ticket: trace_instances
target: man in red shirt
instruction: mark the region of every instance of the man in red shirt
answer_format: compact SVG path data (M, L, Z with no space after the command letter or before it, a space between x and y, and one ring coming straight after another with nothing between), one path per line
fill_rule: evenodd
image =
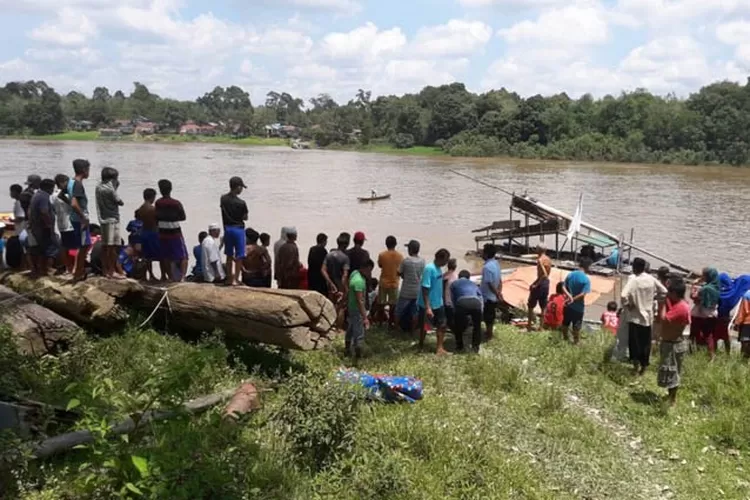
M691 317L690 307L685 300L686 286L684 281L680 279L672 279L669 284L667 299L660 308L659 314L662 321L660 351L661 357L657 380L659 386L668 389L668 400L670 405L674 406L679 386L684 355L688 351L687 344L683 339L683 333L686 327L690 325Z

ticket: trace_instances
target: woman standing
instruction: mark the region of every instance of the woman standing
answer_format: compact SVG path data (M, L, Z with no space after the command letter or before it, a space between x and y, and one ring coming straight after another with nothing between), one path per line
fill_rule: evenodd
M720 293L719 272L714 268L705 268L702 273L702 287L693 289L692 296L694 303L691 313L691 322L690 337L692 345L708 346L709 355L712 360L715 356L716 344L715 332L718 320L718 307L720 299Z

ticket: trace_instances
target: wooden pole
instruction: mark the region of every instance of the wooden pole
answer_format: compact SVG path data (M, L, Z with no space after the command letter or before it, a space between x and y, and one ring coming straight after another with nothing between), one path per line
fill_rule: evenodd
M630 247L628 250L628 261L630 261L632 256L632 252L635 230L634 228L631 228L630 241Z
M688 273L692 273L693 271L687 268L670 261L665 258L658 255L652 252L646 250L631 243L626 244L629 248L629 256L632 249L636 250L646 255L656 259L663 262L671 267L683 272Z

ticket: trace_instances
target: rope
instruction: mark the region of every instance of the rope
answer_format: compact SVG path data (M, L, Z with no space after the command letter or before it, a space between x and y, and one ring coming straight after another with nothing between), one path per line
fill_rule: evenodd
M6 299L0 300L0 306L1 306L7 303L11 303L16 300L27 297L50 287L48 284L40 289L36 289L22 294L18 294Z
M165 290L164 293L154 309L151 313L143 323L139 325L139 329L144 327L153 317L160 307L162 303L166 300L168 301L168 290ZM171 311L171 307L169 307L170 313Z

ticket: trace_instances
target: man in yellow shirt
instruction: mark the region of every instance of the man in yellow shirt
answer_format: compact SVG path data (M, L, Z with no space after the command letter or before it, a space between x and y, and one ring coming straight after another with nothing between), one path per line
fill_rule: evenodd
M399 294L400 278L398 273L403 258L402 254L395 249L397 245L397 239L393 236L388 236L385 241L387 250L380 253L378 257L378 265L381 270L378 301L380 307L388 306L388 327L390 328L395 325L395 312Z

